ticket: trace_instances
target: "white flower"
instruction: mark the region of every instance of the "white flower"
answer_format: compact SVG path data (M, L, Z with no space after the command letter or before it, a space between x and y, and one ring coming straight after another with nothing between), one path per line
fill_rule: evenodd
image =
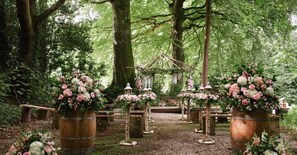
M71 83L76 84L80 83L79 82L79 79L75 78L74 77L71 81Z
M278 153L271 150L267 150L262 153L265 155L278 155Z
M274 89L272 87L268 87L266 90L266 93L269 95L274 95Z
M30 144L30 151L29 152L33 155L42 155L43 153L43 149L44 145L40 142L38 141L34 141L34 142Z
M85 87L81 86L78 88L78 91L81 93L86 93L87 91Z
M86 92L82 94L83 96L83 100L85 101L89 101L91 97L89 93L87 92Z
M247 78L243 76L241 76L237 79L237 83L242 86L247 84Z

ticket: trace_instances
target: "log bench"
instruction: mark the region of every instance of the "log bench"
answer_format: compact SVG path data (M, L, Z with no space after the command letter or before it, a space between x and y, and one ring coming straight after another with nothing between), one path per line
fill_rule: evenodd
M53 112L56 110L53 108L41 106L32 105L28 104L22 104L20 105L21 109L21 123L26 123L31 122L31 109L36 109L45 113L46 118L45 119L49 118L48 117L48 112L51 111L49 112Z

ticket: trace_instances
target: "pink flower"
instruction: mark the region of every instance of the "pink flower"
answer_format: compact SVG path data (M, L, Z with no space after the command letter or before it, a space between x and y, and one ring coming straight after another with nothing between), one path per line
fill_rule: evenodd
M91 95L92 98L95 98L96 96L94 92L92 92Z
M254 84L250 84L249 87L250 90L254 90L255 89L255 85Z
M255 146L259 146L261 142L260 137L256 137L258 138L252 138L254 139L253 142L254 147Z
M241 89L242 93L243 92L247 90L247 88L243 87Z
M264 83L264 82L262 78L263 77L256 77L255 76L254 81L257 85L263 85Z
M84 85L85 84L81 81L79 81L78 85L79 83L79 86L83 87Z
M61 88L64 90L68 87L67 84L63 84Z
M54 150L51 146L46 146L45 145L44 150L47 154L51 154Z
M64 98L63 94L60 94L58 98L58 100L62 100Z
M255 93L253 96L254 101L255 100L259 100L261 96L260 93Z
M246 78L248 77L248 74L245 70L243 73L242 71L242 76Z
M83 95L82 94L78 94L76 99L79 103L80 102L83 100Z
M242 105L246 106L247 105L249 104L248 100L244 99L243 101L242 99Z
M230 84L226 84L225 87L227 89L228 89L232 86Z
M63 93L64 96L68 97L72 96L72 91L68 88L64 90Z
M263 84L261 87L262 90L265 90L266 88L265 84L264 86Z
M7 153L8 155L12 154L16 154L18 150L19 152L19 149L14 146L16 145L11 145Z
M31 155L31 153L29 152L24 152L23 155Z
M61 82L65 82L65 80L66 80L64 76L60 76L59 79Z

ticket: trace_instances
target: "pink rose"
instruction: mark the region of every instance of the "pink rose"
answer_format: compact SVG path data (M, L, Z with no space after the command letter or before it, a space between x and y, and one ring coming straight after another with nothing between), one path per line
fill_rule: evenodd
M61 88L64 90L68 87L67 84L63 84Z
M250 84L249 87L250 90L254 90L255 89L255 85L254 84Z
M264 82L262 78L263 77L256 77L255 76L254 81L257 85L263 85L264 83Z
M261 88L263 90L267 89L266 88L266 85L262 85Z
M64 96L68 97L72 96L72 91L68 88L64 90L63 93Z
M83 100L83 95L82 94L78 94L76 99L79 103L80 102Z
M261 96L260 93L255 93L253 96L254 101L255 100L259 100Z
M245 92L247 89L248 88L242 87L241 90L243 92Z
M244 99L243 101L242 99L242 105L246 106L247 105L249 104L248 100Z
M58 100L62 100L64 97L61 93L58 98Z
M92 92L91 95L92 98L95 98L96 96L94 92Z
M29 152L24 152L23 155L31 155L31 153Z
M81 81L79 81L78 85L79 83L79 86L83 87L84 85L85 84Z

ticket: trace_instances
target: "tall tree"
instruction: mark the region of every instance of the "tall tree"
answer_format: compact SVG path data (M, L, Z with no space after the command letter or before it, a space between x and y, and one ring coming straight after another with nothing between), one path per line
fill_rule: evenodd
M54 12L60 7L64 4L65 0L59 0L54 4L39 15L36 14L36 0L16 0L17 14L18 17L21 30L20 35L20 59L23 64L27 67L30 67L34 61L33 60L34 52L33 54L35 47L36 49L36 39L39 37L36 37L36 33L37 27L40 23L46 19Z
M0 56L1 54L0 61L0 72L4 72L7 68L8 64L7 63L9 59L8 60L10 49L9 51L9 47L7 37L7 32L6 34L7 28L6 28L7 26L5 8L6 5L5 0L0 0Z
M113 16L114 22L113 20L114 32L114 39L113 43L114 51L114 67L113 84L118 86L124 88L129 81L132 86L136 85L135 84L135 78L136 78L134 66L134 61L132 49L131 36L131 29L130 6L130 1L128 0L111 0L112 7L113 11Z

